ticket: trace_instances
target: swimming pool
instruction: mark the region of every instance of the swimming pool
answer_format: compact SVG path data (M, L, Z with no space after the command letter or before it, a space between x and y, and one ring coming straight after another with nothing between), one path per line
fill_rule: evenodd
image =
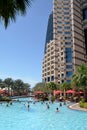
M50 104L50 109L46 109L46 103L42 104L40 103L42 102L38 102L34 104L32 103L30 103L30 109L28 112L26 105L27 107L27 102L14 102L16 103L14 103L8 107L6 107L6 103L4 103L1 105L0 106L0 130L87 130L87 112L82 112L69 109L68 109L66 105L62 105L62 107L59 107L59 103L56 103ZM57 113L55 112L56 108L57 107L59 108L59 112ZM28 99L23 99L23 101L25 100L26 101Z

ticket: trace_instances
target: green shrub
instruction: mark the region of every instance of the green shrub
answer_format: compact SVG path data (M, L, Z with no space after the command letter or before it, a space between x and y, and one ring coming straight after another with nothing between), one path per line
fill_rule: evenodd
M85 99L83 97L81 100L82 103L85 103Z
M80 107L85 108L87 109L87 102L80 101L79 104Z
M84 108L86 108L87 110L87 103L84 103Z
M79 104L80 107L84 108L84 104L81 100L79 103Z
M0 101L10 101L12 100L8 97L5 96L1 98Z

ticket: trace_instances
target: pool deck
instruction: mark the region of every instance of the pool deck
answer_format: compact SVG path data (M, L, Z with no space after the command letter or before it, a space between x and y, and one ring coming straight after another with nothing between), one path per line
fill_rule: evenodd
M79 103L76 103L67 107L71 108L70 109L82 111L86 111L87 113L87 109L83 108L82 109L79 105Z

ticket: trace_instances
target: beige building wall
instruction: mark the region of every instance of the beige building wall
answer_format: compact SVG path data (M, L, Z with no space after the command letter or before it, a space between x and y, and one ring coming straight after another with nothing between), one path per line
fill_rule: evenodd
M66 82L64 81L70 82L72 74L75 72L76 66L78 66L81 64L87 63L86 62L86 54L84 40L84 32L83 34L84 27L82 15L82 9L81 11L82 5L82 0L53 0L53 40L52 40L47 44L46 48L46 52L44 56L43 61L42 77L43 81L48 82L53 81L51 82L61 83ZM51 79L48 79L49 78Z

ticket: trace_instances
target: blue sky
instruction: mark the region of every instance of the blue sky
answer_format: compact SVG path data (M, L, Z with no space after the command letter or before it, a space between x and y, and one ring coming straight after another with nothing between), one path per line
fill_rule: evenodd
M24 17L20 16L17 16L16 23L13 23L11 22L6 30L5 29L2 21L0 24L0 78L3 79L10 77L14 79L22 79L23 81L28 83L32 85L30 86L33 87L37 82L41 82L42 80L42 61L44 53L44 49L46 34L48 19L49 15L52 10L52 0L33 0L31 8L30 7L27 11L27 13Z

